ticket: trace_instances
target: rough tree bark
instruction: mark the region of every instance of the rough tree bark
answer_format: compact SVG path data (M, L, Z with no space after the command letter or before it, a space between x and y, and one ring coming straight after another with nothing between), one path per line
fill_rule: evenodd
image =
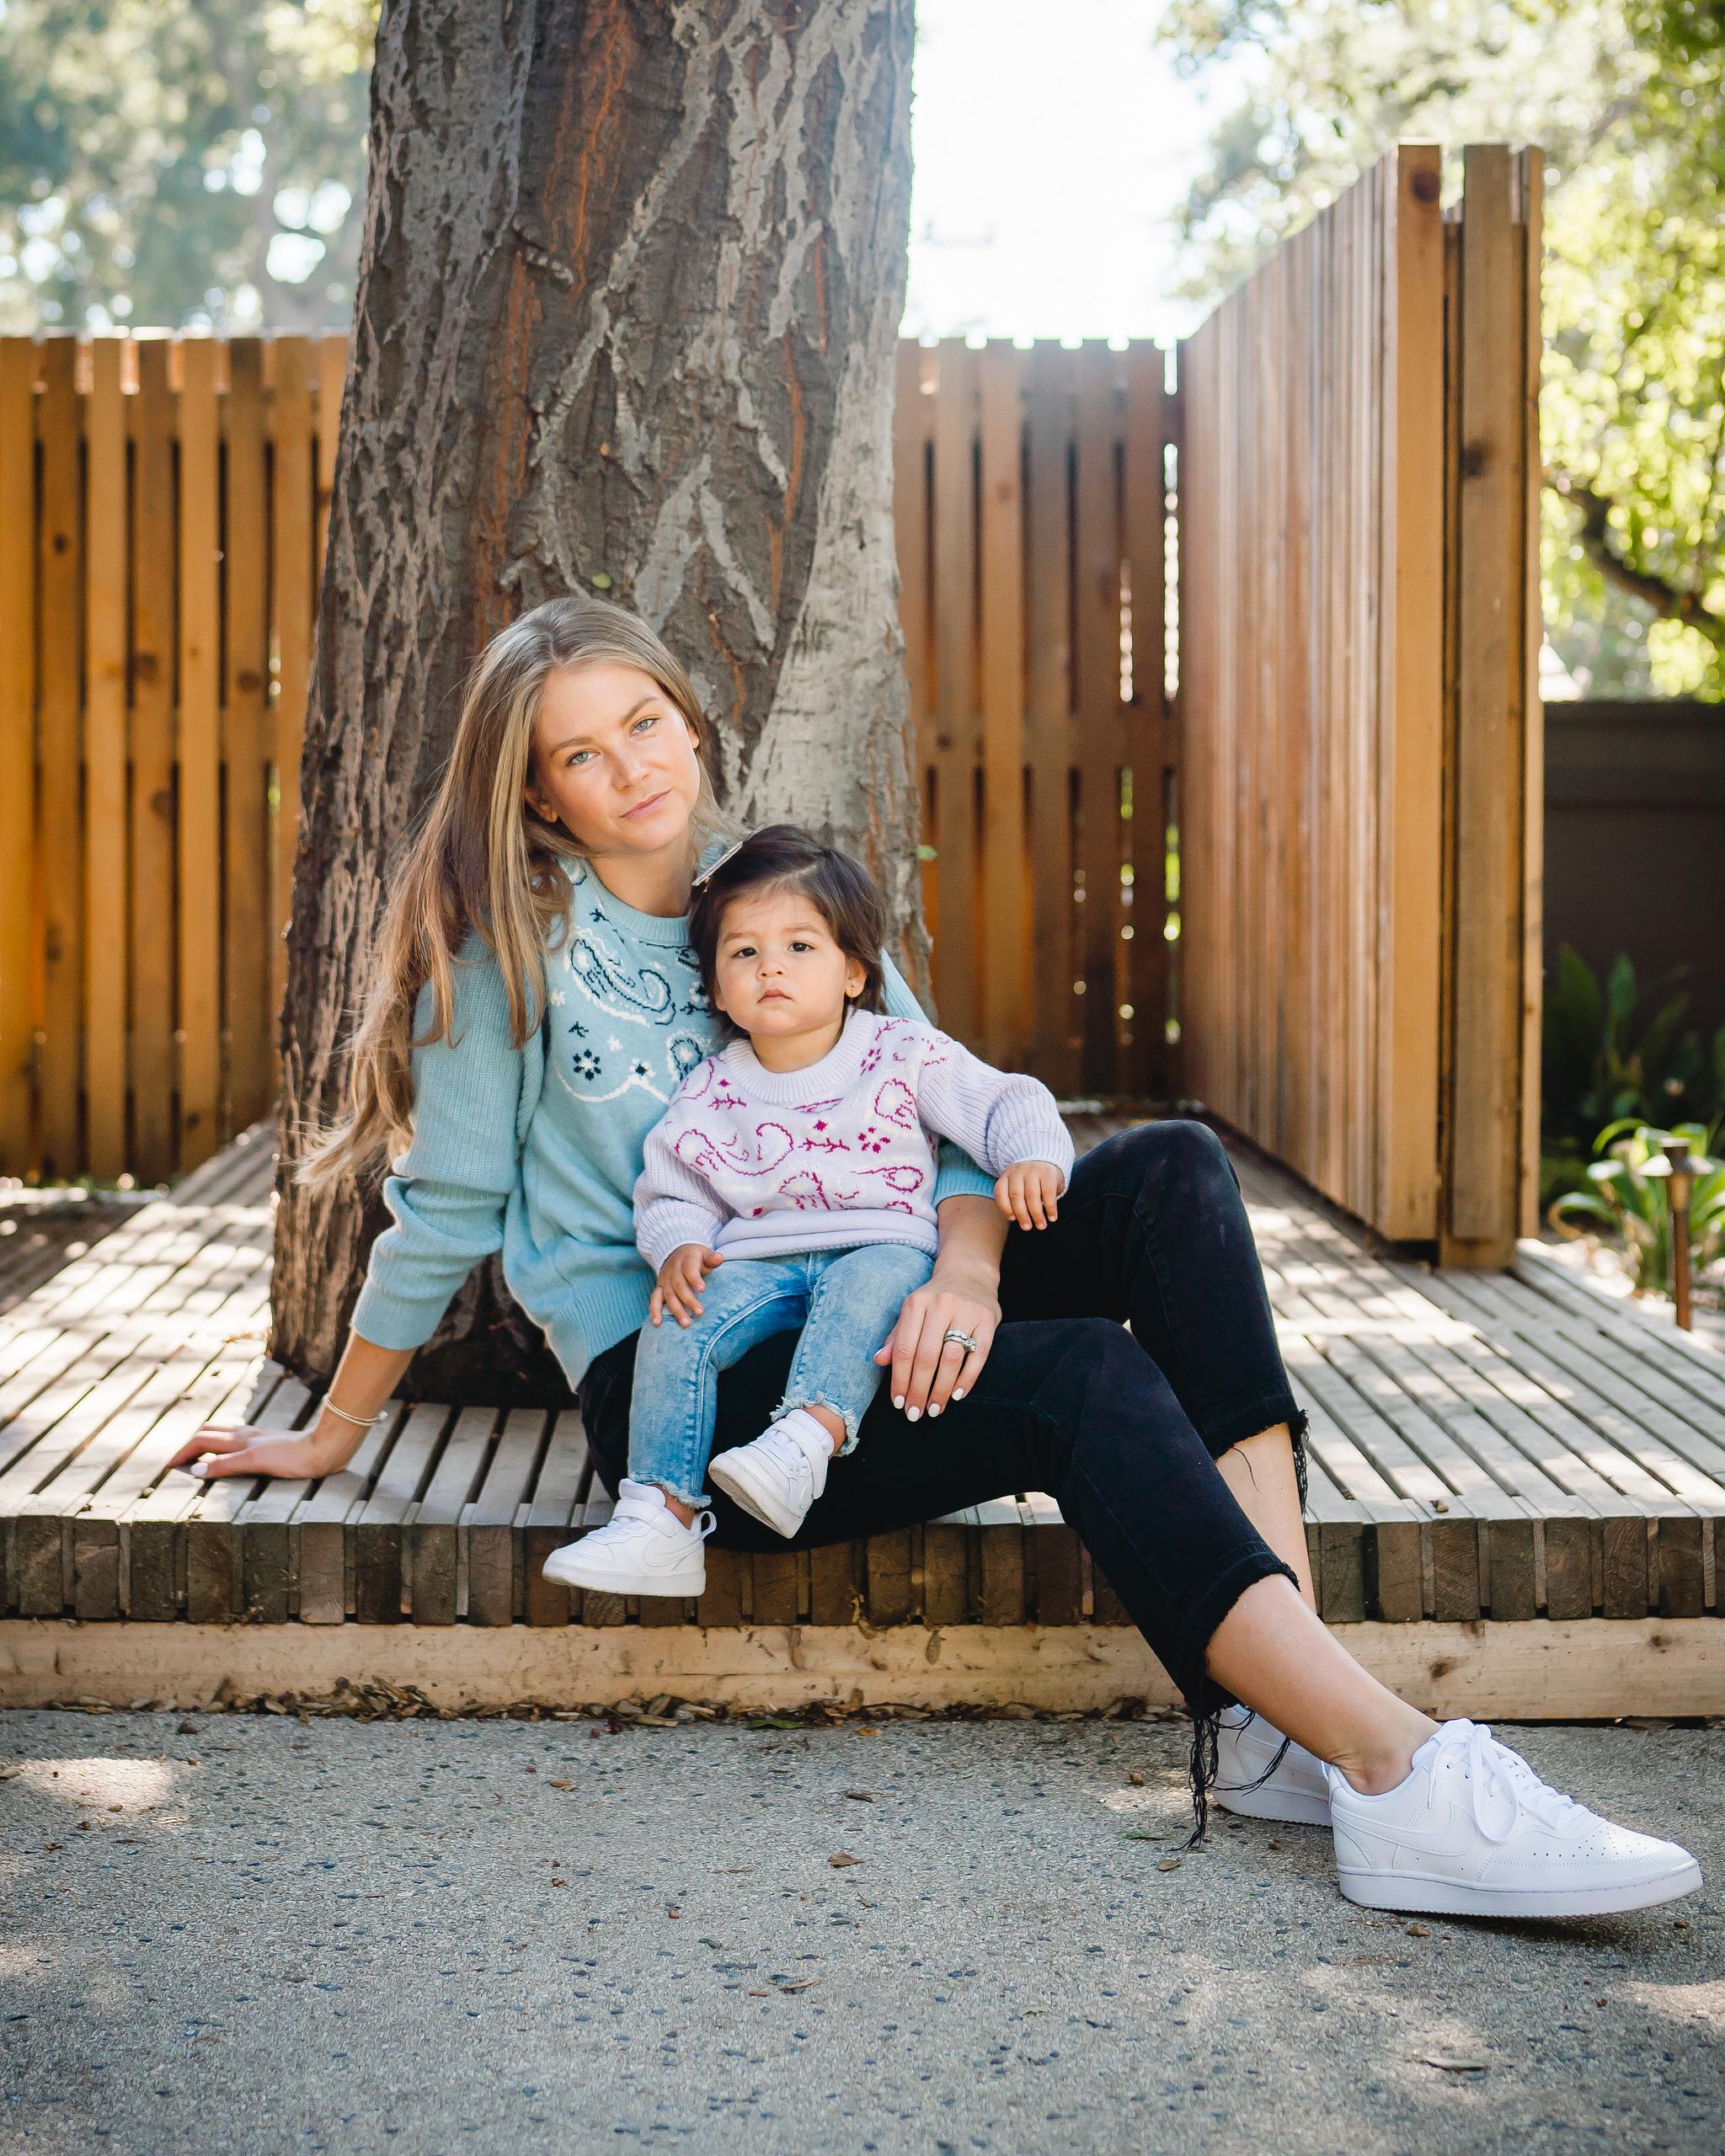
M390 869L448 751L463 675L486 637L521 610L573 589L595 588L642 611L687 665L718 733L724 798L750 819L792 814L861 851L878 870L912 965L925 955L914 875L915 812L891 525L891 394L908 238L911 0L515 0L493 8L453 0L385 0L373 80L366 223L302 771L302 822L282 1034L284 1171L298 1129L340 1108L343 1043L360 996ZM345 1189L311 1198L283 1175L277 1214L272 1354L307 1378L332 1369L382 1210ZM475 1273L409 1376L409 1394L496 1401L558 1396L561 1377L491 1266Z

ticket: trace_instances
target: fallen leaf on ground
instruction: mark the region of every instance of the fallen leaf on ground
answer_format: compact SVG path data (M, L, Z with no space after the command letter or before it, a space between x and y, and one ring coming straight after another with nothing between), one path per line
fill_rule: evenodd
M1129 1774L1130 1784L1134 1786L1145 1786L1145 1777L1141 1772L1135 1769L1130 1771Z
M873 1794L864 1790L847 1790L843 1794L847 1800L871 1803L875 1801Z
M782 1993L799 1992L819 1983L821 1980L817 1977L809 1978L791 1982L778 1982L776 1986L777 1990Z
M1159 1871L1167 1872L1172 1871L1181 1867L1183 1860L1177 1856L1162 1857L1157 1860L1156 1868Z
M1433 2052L1421 2056L1421 2063L1443 2071L1461 2073L1484 2073L1488 2069L1489 2061L1480 2056Z
M553 1788L563 1790L571 1790L574 1786L572 1781L566 1780L548 1780L547 1785Z
M1429 1927L1416 1924L1410 1924L1406 1927L1407 1935L1413 1937L1429 1937L1430 1934Z
M828 1862L832 1868L844 1868L857 1865L861 1861L854 1855L844 1850L830 1856Z

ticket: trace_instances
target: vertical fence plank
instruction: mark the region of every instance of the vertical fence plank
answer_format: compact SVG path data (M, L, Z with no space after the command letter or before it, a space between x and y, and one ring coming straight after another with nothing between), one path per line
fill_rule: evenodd
M34 339L0 338L0 1171L21 1175L34 1166L35 1147L33 1088L34 980L37 959L33 915L36 844L35 799L35 415L38 354Z
M262 344L248 338L229 346L229 387L222 402L225 458L222 797L224 1126L229 1131L243 1128L266 1111L275 1091L275 1015L270 995L270 921L269 783L269 515Z
M1448 1134L1448 1186L1441 1253L1450 1262L1503 1265L1512 1257L1523 1203L1524 1086L1536 1081L1523 1066L1528 818L1528 664L1526 281L1513 157L1504 147L1471 146L1466 153L1461 248L1459 556L1454 778L1456 808L1452 937L1455 1006Z
M1031 899L1033 947L1037 958L1028 985L1034 1069L1056 1091L1071 1096L1079 1086L1073 915L1071 542L1071 355L1051 340L1038 340L1029 355L1025 391L1026 463L1026 620L1029 649L1026 700L1029 774L1029 855L1035 866Z
M1023 473L1023 355L1007 340L993 339L980 354L980 694L983 734L982 990L980 1030L983 1054L1000 1065L1018 1067L1025 1054L1023 990L1028 960L1028 894L1033 867L1025 846Z
M1119 559L1114 382L1116 359L1105 343L1089 339L1076 355L1076 409L1074 508L1074 691L1078 751L1078 981L1082 982L1082 1086L1110 1093L1118 1085L1116 962L1119 947L1120 841Z
M978 416L978 356L961 339L947 339L938 345L932 493L934 730L933 734L934 842L937 860L937 924L932 956L937 1018L943 1028L963 1039L975 1038L979 1022L980 935L977 775L980 759L975 471Z
M179 1166L185 1171L220 1147L221 1054L220 576L218 351L212 339L192 338L179 344L179 573L178 781L178 928Z
M84 1060L87 1101L86 1166L92 1175L111 1181L127 1169L127 702L128 671L127 574L128 466L126 391L121 371L128 340L104 336L93 341L91 382L85 403L85 675L83 700L83 841L85 873Z
M1524 576L1522 606L1524 766L1522 776L1523 830L1522 895L1523 905L1520 1174L1517 1227L1524 1236L1539 1234L1539 1178L1544 922L1545 716L1538 677L1542 624L1541 520L1542 471L1539 406L1543 350L1541 287L1544 188L1543 153L1533 147L1519 152L1515 161L1521 259L1521 415Z
M132 688L130 817L130 1068L131 1097L131 1170L142 1182L167 1179L175 1165L177 1133L175 1023L177 948L175 711L178 519L176 494L177 398L169 380L170 345L165 339L149 339L137 345L138 387L130 413L134 482L131 510L132 594Z
M309 340L295 336L275 339L267 349L270 424L273 608L278 665L274 721L275 827L271 846L272 930L270 942L270 1004L272 1029L285 993L286 951L283 937L291 913L293 866L299 824L300 784L299 766L309 683L314 603L313 568L314 491Z
M1397 195L1391 255L1383 287L1386 376L1395 389L1381 407L1381 452L1387 492L1380 574L1388 596L1380 619L1382 692L1392 700L1398 720L1380 764L1378 878L1386 912L1381 976L1385 1005L1376 1073L1378 1148L1375 1214L1386 1235L1398 1241L1430 1235L1436 1215L1441 939L1429 933L1441 907L1443 758L1444 237L1440 206L1440 155L1435 145L1399 149L1391 180Z
M77 385L77 344L69 335L45 339L41 348L43 390L37 414L42 457L39 548L38 835L43 985L37 1072L41 1170L49 1179L75 1176L83 1166L80 1036L83 1019L83 885L81 785L82 520L81 419Z
M1128 757L1131 777L1131 813L1126 835L1129 899L1123 930L1128 942L1125 986L1130 1043L1122 1071L1124 1091L1146 1097L1167 1092L1167 947L1164 936L1163 787L1168 753L1165 670L1166 611L1164 355L1159 347L1140 340L1125 352L1123 542L1130 584L1131 671Z

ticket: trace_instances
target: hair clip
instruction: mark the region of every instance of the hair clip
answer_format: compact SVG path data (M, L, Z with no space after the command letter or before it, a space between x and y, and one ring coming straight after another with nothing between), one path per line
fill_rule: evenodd
M750 835L746 835L734 841L708 866L697 873L692 879L692 888L702 884L738 852Z

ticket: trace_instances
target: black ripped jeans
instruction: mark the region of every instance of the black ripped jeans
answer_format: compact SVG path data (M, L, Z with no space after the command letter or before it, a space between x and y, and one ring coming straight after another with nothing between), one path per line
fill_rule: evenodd
M1051 1227L1008 1233L999 1286L1003 1320L974 1389L933 1420L907 1421L883 1386L863 1420L857 1451L830 1467L825 1490L789 1545L719 1495L714 1543L745 1550L814 1546L899 1529L1003 1495L1039 1490L1052 1494L1197 1716L1207 1722L1228 1696L1206 1680L1204 1658L1211 1634L1246 1587L1270 1574L1295 1577L1249 1523L1214 1464L1228 1446L1280 1422L1293 1431L1303 1485L1304 1418L1290 1389L1237 1179L1222 1145L1204 1124L1174 1118L1118 1133L1080 1159ZM783 1392L795 1335L766 1339L719 1376L714 1452L748 1442L763 1431ZM596 1357L578 1395L597 1470L613 1495L626 1468L634 1334Z

